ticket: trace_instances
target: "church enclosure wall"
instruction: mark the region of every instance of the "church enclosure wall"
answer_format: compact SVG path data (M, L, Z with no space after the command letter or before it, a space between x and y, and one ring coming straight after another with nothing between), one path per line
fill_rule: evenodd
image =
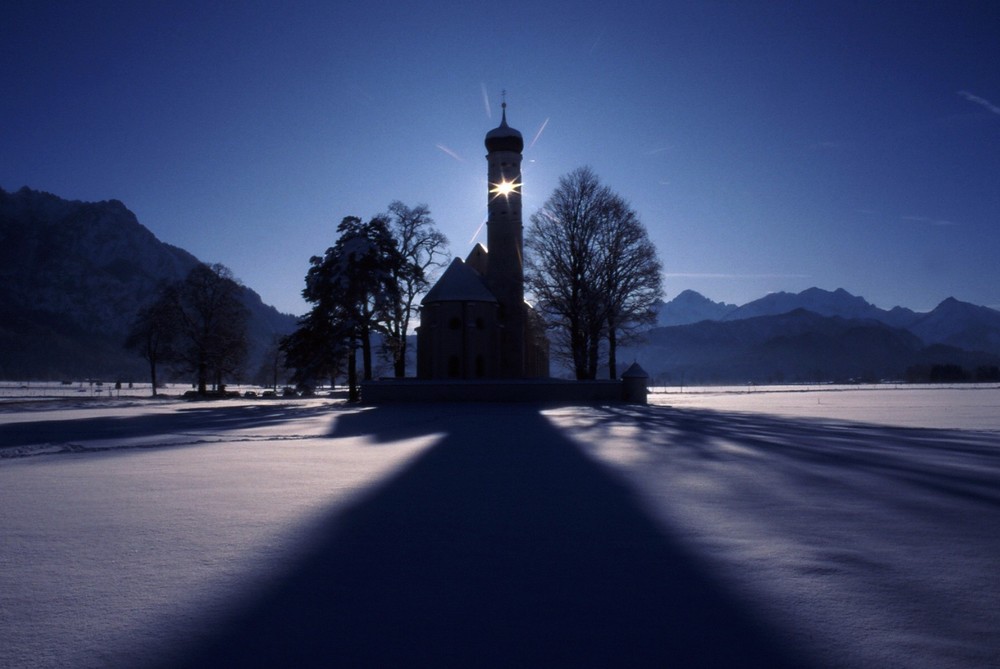
M626 401L622 381L504 380L464 381L405 379L380 379L361 383L361 401L366 404L377 404L407 402L498 402L567 403L617 402Z

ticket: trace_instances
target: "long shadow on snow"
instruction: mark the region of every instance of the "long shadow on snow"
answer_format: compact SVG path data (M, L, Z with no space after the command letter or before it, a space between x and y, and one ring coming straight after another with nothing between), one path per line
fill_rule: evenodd
M329 407L302 407L291 404L262 404L253 406L241 405L218 407L204 407L192 406L165 413L153 413L130 416L119 416L22 422L0 425L0 449L35 444L61 443L139 437L162 434L176 434L188 432L211 432L259 428L301 419L306 416L330 411Z
M891 485L884 490L895 490L894 485L905 484L926 490L980 503L995 508L1000 507L1000 435L989 432L900 427L808 418L795 418L755 413L718 412L706 409L675 409L651 406L646 408L608 407L595 417L591 428L609 430L617 424L637 425L649 445L662 447L665 451L707 460L726 459L747 459L727 447L734 444L771 458L760 462L762 466L773 468L780 462L805 465L814 475L822 473L838 478L840 472L863 472L886 479Z
M789 659L793 651L715 583L673 537L666 535L641 509L629 489L585 456L533 408L513 405L469 406L469 414L457 416L452 409L445 424L429 421L441 408L414 406L373 409L339 417L332 436L367 434L382 442L441 432L448 433L401 472L348 509L321 522L301 562L258 598L249 601L227 622L219 622L203 643L180 653L168 665L193 667L336 666L601 666L768 667L809 666Z

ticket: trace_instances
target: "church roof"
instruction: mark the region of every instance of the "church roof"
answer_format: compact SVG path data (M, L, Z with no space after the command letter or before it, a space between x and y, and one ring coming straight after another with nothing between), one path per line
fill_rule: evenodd
M485 139L485 145L488 152L501 151L511 151L519 153L522 152L524 144L523 137L519 131L507 125L505 111L507 103L503 103L503 107L502 120L500 126L488 132Z
M487 274L488 264L488 253L485 247L480 243L476 243L472 250L465 260L466 265L476 271L479 275L484 276Z
M496 298L487 287L478 273L459 258L455 258L443 274L422 300L421 304L428 304L436 302L460 301L471 302L497 302Z

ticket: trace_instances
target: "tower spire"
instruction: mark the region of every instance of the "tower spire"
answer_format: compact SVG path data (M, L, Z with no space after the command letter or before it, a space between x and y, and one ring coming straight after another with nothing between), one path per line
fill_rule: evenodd
M507 126L506 118L505 114L507 105L506 100L506 91L504 88L501 93L502 97L502 115L501 126Z
M488 132L486 138L489 189L487 231L488 260L485 279L487 285L496 297L499 305L499 373L502 377L519 378L525 375L525 342L526 320L524 302L523 247L523 230L521 204L521 166L524 143L521 133L506 123L506 91L502 91L502 118L500 126Z

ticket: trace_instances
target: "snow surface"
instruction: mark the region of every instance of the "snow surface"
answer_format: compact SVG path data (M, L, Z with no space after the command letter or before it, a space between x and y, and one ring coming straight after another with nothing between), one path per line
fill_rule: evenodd
M0 406L0 667L203 666L753 666L1000 667L1000 388L968 389L853 389L655 393L649 407L611 406L540 408L520 405L426 405L366 408L324 399L288 401L52 401Z

